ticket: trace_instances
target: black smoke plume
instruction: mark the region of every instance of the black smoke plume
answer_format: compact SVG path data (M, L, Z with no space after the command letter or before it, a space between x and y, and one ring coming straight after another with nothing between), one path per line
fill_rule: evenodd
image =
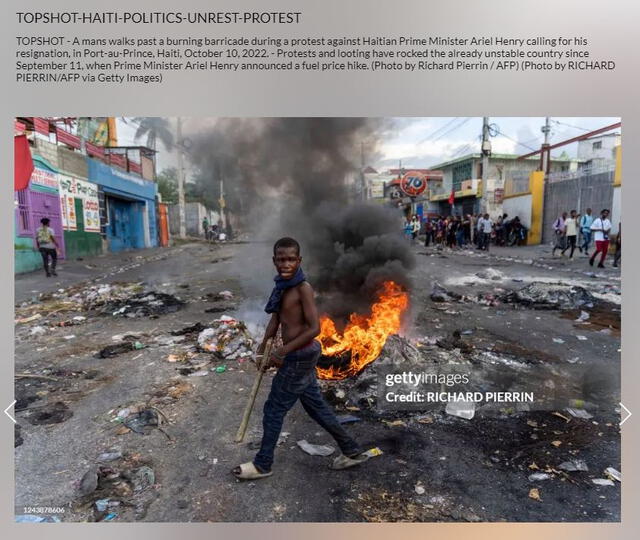
M215 191L224 179L226 194L235 216L240 216L243 224L251 230L254 237L272 242L281 236L293 236L301 242L305 268L317 290L323 293L324 307L333 317L347 316L352 311L367 310L382 281L393 280L409 289L410 284L407 273L414 263L412 252L402 237L402 217L396 210L376 204L356 203L362 145L366 144L369 154L389 126L384 120L355 118L271 118L267 119L218 119L188 135L193 142L190 151L194 164Z

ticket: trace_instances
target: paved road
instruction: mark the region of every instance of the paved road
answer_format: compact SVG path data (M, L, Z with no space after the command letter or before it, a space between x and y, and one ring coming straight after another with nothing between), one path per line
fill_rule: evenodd
M221 314L204 313L213 305L207 295L230 289L234 294L231 313L246 321L255 333L266 320L261 308L271 285L269 246L262 244L233 244L214 247L199 243L165 249L149 250L63 263L55 283L36 273L16 278L16 301L18 305L39 294L93 279L95 283L144 282L149 289L176 295L187 302L183 310L154 318L92 317L78 326L52 328L52 323L70 318L64 312L48 317L45 335L29 336L30 329L42 320L16 327L16 372L46 375L54 380L17 378L16 395L26 400L27 410L16 412L24 443L16 448L16 508L21 514L24 506L64 506L63 521L96 519L90 505L100 493L131 504L110 507L116 521L587 521L616 521L620 519L620 485L598 487L590 479L603 477L606 466L620 469L620 443L615 408L619 391L619 336L615 329L581 326L553 311L538 311L470 302L439 305L428 299L434 282L459 293L474 295L521 287L531 280L565 280L601 290L604 285L619 286L619 272L609 269L593 276L585 260L551 259L547 247L496 249L488 256L474 251L440 252L417 245L411 315L403 332L411 339L450 335L455 329L472 331L463 338L475 350L495 350L546 375L576 359L576 377L589 370L600 377L601 408L591 420L553 415L553 411L509 412L497 417L477 416L469 421L439 413L431 414L429 423L418 422L415 416L382 417L373 411L354 412L362 419L348 428L366 446L378 446L385 453L357 469L335 473L327 468L331 458L307 456L295 444L302 438L318 444L332 443L297 405L284 424L289 436L279 448L273 477L259 482L239 483L228 473L234 464L250 459L255 450L232 442L255 372L245 363L225 362L226 371L199 377L181 375L168 356L181 350L185 343L160 347L155 339L200 321L204 325ZM119 470L137 470L146 463L155 473L155 486L137 493L115 493L102 486L85 500L78 496L78 481L100 463L97 457L111 447L122 451L125 459L101 464ZM168 421L144 435L121 433L111 419L120 408L139 403L154 404ZM146 348L105 359L94 358L94 353L127 331L137 331ZM32 425L29 418L56 402L63 402L73 415L59 424ZM589 472L561 473L556 465L570 459L582 459L589 465ZM260 406L250 425L248 441L260 438ZM549 468L551 479L531 483L532 467ZM502 274L500 279L479 279L475 274L489 267ZM257 400L263 404L269 385L269 374ZM530 488L539 488L540 500L529 498Z

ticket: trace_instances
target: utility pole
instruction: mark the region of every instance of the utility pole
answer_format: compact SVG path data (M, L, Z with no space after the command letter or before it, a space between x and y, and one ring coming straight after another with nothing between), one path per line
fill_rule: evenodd
M182 122L181 117L177 117L177 124L176 129L178 156L177 154L178 168L178 196L179 218L179 237L183 239L186 238L186 227L185 204L184 185L185 181L184 160L183 151Z
M489 157L491 153L491 144L490 140L489 117L483 117L482 138L481 152L482 156L482 188L484 201L483 208L484 212L488 212L488 206L489 196L493 197L493 191L489 192L487 188L489 165Z
M544 141L542 145L541 151L540 162L540 170L548 174L550 166L550 158L549 137L551 129L550 124L550 117L545 117L545 125L541 127L541 131L544 135Z

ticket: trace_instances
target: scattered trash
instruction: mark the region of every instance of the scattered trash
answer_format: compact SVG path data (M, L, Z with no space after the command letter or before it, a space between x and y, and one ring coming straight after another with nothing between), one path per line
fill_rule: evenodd
M75 339L76 336L74 335L67 335L63 337L65 338L63 339L68 340Z
M382 422L386 425L390 427L400 427L398 426L406 427L406 423L402 420L398 419L391 421L383 419Z
M104 512L108 509L109 499L100 499L95 501L95 506L97 511L100 512Z
M84 496L94 492L97 488L98 484L98 475L96 470L93 469L86 472L81 479L79 484L78 491L80 495Z
M434 302L448 302L456 300L461 300L462 296L456 293L448 291L437 282L433 286L432 291L430 295L430 299Z
M557 466L560 469L569 472L574 472L578 471L583 472L588 472L589 468L584 460L569 460L571 461L566 461Z
M135 294L126 298L107 301L100 309L98 313L131 318L146 317L155 317L161 315L178 311L184 306L184 302L173 295L152 291Z
M209 371L205 370L200 370L188 374L188 376L195 377L207 376L209 373Z
M574 358L567 359L567 363L568 362L572 364L575 363L579 361L579 357L572 357Z
M539 501L541 501L540 494L539 490L536 488L532 488L531 490L530 488L529 495L528 493L529 498Z
M553 476L547 473L534 473L530 475L529 475L528 479L532 482L548 480L549 479Z
M489 267L477 273L474 275L482 279L498 281L503 279L503 274L499 271Z
M122 452L118 450L112 449L111 450L103 453L98 456L98 461L114 461L119 459L122 458Z
M585 341L589 339L585 336L581 335L576 335L576 338L581 341Z
M562 441L558 440L555 440L550 443L554 446L557 447L558 447L562 445Z
M608 479L603 479L600 478L596 479L592 479L592 482L597 485L602 486L614 486L615 484L612 480Z
M584 419L588 419L586 420L593 418L593 415L592 415L585 410L584 409L572 408L565 408L565 409L570 415L574 417Z
M133 485L134 492L141 492L147 489L155 484L155 475L154 470L147 466L142 466L141 468L135 469L131 472L130 479Z
M553 343L562 344L566 342L562 339L560 338L552 338Z
M370 458L379 456L383 454L383 452L380 448L376 447L375 447L363 452L363 455L365 455Z
M35 326L30 329L30 335L33 336L38 336L43 335L47 333L47 329L45 327L41 326Z
M447 414L470 420L474 417L475 413L475 402L457 401L448 401L445 410Z
M145 409L133 415L129 415L123 422L124 426L137 433L144 435L145 433L144 428L148 426L158 427L159 423L158 415L154 409Z
M33 425L50 425L64 422L73 416L73 412L69 409L65 403L61 402L54 402L33 413L28 417L28 421Z
M172 336L181 336L190 334L195 333L199 333L203 331L206 327L199 322L198 322L193 325L185 327L179 330L170 332Z
M32 322L41 318L42 318L42 314L37 313L31 316L14 320L16 324L22 324Z
M337 418L340 424L345 424L357 422L361 421L361 418L358 417L353 415L347 414L343 414L341 415L337 415Z
M218 293L218 297L222 299L228 300L233 298L233 296L234 296L232 292L227 290L223 290Z
M519 290L510 292L502 296L502 302L521 304L534 309L573 309L584 306L593 305L595 299L585 288L573 285L551 284L535 282Z
M610 479L612 479L621 482L621 473L613 467L609 467L604 471Z
M105 347L99 351L93 356L96 358L109 358L117 356L125 353L130 352L139 348L136 344L140 343L138 342L123 341L123 342L111 345Z
M220 365L215 368L215 372L218 373L224 373L226 370L226 365Z
M414 486L414 489L415 493L419 495L423 495L426 491L423 485L419 482Z
M118 342L127 341L135 341L139 339L142 335L142 332L129 332L125 334L119 334L113 335L111 339L114 341Z
M205 351L218 354L227 359L236 359L245 358L253 356L253 341L244 323L228 316L223 316L214 321L211 327L204 330L198 335L198 343L201 349Z
M117 516L117 514L115 513L109 513L104 517L103 521L110 521L114 520Z
M588 312L584 311L581 310L579 317L574 321L577 322L584 322L588 320L590 316Z
M315 456L328 456L334 453L335 449L329 445L318 445L310 443L304 439L297 441L297 445L305 452L310 455Z

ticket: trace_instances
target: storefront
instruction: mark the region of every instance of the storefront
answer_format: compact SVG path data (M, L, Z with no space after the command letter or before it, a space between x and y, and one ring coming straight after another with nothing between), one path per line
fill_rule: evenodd
M88 159L89 180L98 185L98 193L100 224L101 230L107 241L109 251L113 252L131 249L136 249L158 246L158 240L156 210L157 187L155 183L114 168L92 159Z

